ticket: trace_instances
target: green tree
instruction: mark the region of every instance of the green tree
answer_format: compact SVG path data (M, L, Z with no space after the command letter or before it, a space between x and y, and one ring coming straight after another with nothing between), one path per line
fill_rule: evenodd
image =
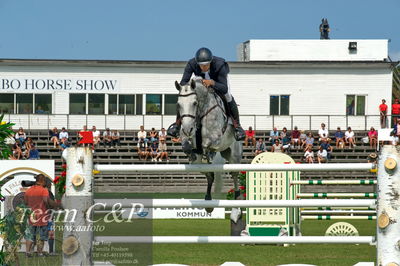
M6 139L9 137L13 136L14 132L13 133L12 127L14 124L9 122L3 121L4 115L3 113L1 116L0 114L0 159L6 159L10 157L11 151L10 147L6 143Z

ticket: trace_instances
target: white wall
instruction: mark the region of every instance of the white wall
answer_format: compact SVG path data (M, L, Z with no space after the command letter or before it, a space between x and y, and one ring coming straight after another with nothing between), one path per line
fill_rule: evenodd
M298 60L309 61L319 60L326 61L368 61L381 61L388 57L388 40L350 40L250 40L238 46L237 51L239 61L294 61ZM350 42L357 42L357 52L350 52L348 48ZM246 46L246 54L243 53L243 46Z

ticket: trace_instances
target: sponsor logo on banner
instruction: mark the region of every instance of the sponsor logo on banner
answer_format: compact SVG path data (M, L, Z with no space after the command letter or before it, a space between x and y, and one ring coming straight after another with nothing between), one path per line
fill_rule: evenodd
M142 211L133 215L133 218L158 219L225 219L225 208L214 208L213 213L207 213L204 208L154 208L152 213L149 208L144 208ZM122 218L128 219L130 213L129 209L123 209L125 210L122 214Z

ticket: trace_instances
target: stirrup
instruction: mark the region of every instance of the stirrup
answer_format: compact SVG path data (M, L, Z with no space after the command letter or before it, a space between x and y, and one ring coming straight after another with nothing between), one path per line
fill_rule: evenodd
M179 137L180 129L180 125L178 125L175 123L171 124L167 130L167 135L177 138Z
M245 139L246 135L246 134L242 127L238 126L240 127L235 128L235 132L234 134L235 138L237 141L241 141Z

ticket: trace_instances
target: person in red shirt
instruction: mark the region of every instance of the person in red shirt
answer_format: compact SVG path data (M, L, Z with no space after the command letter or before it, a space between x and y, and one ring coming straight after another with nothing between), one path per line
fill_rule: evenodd
M256 145L255 132L252 128L251 125L248 130L245 131L245 138L244 143L245 141L245 146L247 147L249 142L251 142L254 147Z
M44 242L48 240L48 229L47 225L51 215L51 211L48 207L56 207L57 205L54 201L50 199L48 190L46 187L46 177L42 174L36 175L36 183L32 186L25 192L24 199L26 205L31 208L32 212L28 220L29 220L28 227L25 233L26 245L26 257L32 257L31 248L34 241L36 237L36 233L40 235L40 239L37 243L38 256L43 256L43 252Z
M381 128L386 128L387 126L387 112L388 106L386 104L386 100L384 99L382 99L382 104L379 105L380 116L380 120Z
M398 117L399 119L400 113L400 106L399 99L395 99L394 103L392 105L392 123L393 127L397 122Z

